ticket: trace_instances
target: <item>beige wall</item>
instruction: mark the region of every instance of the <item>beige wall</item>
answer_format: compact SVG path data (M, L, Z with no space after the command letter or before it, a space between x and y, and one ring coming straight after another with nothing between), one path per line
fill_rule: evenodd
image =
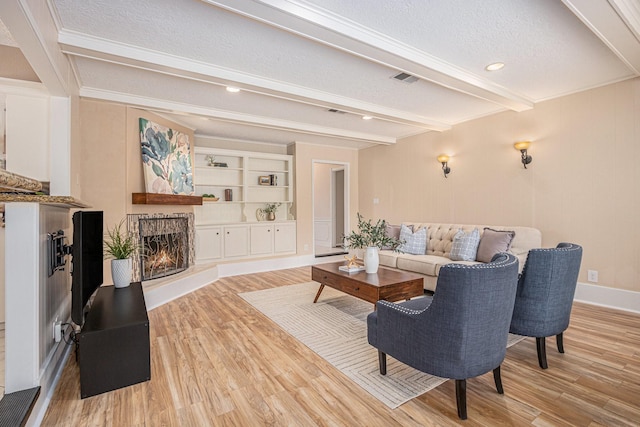
M194 140L193 131L178 125L149 112L120 104L83 99L80 102L80 113L81 165L80 169L81 199L92 207L91 209L104 211L105 227L111 228L128 214L155 213L193 212L192 206L138 205L132 204L132 192L145 192L145 187L141 156L138 119L142 117L188 134L192 145ZM104 283L111 283L109 260L104 262Z
M331 195L331 169L337 166L334 164L320 163L316 163L313 165L314 169L313 175L314 209L314 218L317 220L321 219L326 220L331 219L331 204L329 203Z
M350 202L349 209L350 225L355 224L358 210L359 190L358 178L359 174L358 150L315 145L298 142L289 147L289 154L294 155L295 181L295 201L293 211L297 220L297 247L299 255L308 255L313 254L313 197L312 190L313 160L341 164L348 164Z
M282 144L260 143L251 142L247 141L231 140L219 138L213 138L196 134L195 139L195 145L201 147L206 147L222 149L245 151L250 151L264 153L280 154L287 155L287 146Z
M640 182L640 78L631 80L537 104L534 109L519 113L507 112L468 122L442 133L431 132L402 140L394 146L380 146L360 151L360 210L365 216L384 218L390 222L411 221L532 226L542 230L543 246L553 246L562 241L575 242L585 247L579 281L586 282L587 269L599 271L599 285L640 292L640 190L638 186ZM525 171L520 161L520 153L513 148L513 142L525 139L533 141L529 151L534 160ZM436 157L442 153L451 155L451 174L445 179ZM373 197L380 198L380 205L372 204Z

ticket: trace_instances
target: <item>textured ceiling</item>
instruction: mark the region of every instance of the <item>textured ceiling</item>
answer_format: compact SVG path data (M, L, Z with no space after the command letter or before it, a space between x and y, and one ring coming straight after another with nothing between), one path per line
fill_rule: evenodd
M81 96L123 102L159 111L195 129L198 135L282 144L298 141L363 148L375 144L390 144L403 137L427 131L444 131L461 122L507 110L526 111L538 102L640 75L640 6L636 0L376 0L136 0L52 0L48 3L55 22L55 48L67 55ZM411 85L391 78L401 71L420 77ZM487 72L483 67L499 60L507 65L498 72ZM240 93L227 93L226 84L242 88ZM362 115L375 117L364 122ZM327 112L332 108L345 114Z

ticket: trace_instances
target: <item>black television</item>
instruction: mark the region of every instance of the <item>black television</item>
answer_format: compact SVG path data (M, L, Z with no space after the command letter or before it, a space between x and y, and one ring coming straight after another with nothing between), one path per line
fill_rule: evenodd
M103 211L78 211L73 214L73 244L71 250L72 259L71 312L71 320L80 327L84 324L85 312L90 299L97 289L103 282Z

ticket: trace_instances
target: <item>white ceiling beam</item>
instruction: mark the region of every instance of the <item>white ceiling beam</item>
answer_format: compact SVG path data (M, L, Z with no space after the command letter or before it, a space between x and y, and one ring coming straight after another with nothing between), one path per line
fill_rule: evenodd
M514 111L523 111L533 108L533 102L522 95L509 90L493 82L448 63L432 55L325 10L309 5L290 0L201 0L207 3L259 21L298 35L333 47L376 63L411 74L444 87L498 104Z
M636 0L611 0L605 1L583 0L562 0L565 5L613 52L637 75L640 75L640 3Z
M232 85L248 91L326 108L333 108L356 114L371 115L379 119L412 126L417 126L426 130L444 131L451 128L450 124L431 119L409 112L390 108L335 94L317 90L221 67L206 63L157 51L112 41L67 30L61 30L58 36L59 43L64 53L153 71L175 76L221 85Z
M46 1L6 0L0 0L0 18L6 26L40 80L51 94L55 96L69 96L77 92L69 61L60 51L57 42L57 28Z
M273 129L293 131L303 133L359 141L364 141L387 145L397 143L395 138L322 126L284 120L211 108L154 98L113 91L109 91L96 88L81 87L79 93L81 97L91 98L116 102L173 113L184 113L213 118L226 121Z

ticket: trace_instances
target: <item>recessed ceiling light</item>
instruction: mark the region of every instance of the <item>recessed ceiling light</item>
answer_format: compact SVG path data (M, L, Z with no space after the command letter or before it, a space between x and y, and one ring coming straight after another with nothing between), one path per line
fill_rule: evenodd
M369 120L373 119L373 117L368 115L362 116L362 119L365 120Z
M490 71L496 71L502 69L505 65L504 63L500 62L497 62L490 64L485 67L485 70Z
M236 93L240 91L240 89L236 87L227 86L226 89L229 92Z

